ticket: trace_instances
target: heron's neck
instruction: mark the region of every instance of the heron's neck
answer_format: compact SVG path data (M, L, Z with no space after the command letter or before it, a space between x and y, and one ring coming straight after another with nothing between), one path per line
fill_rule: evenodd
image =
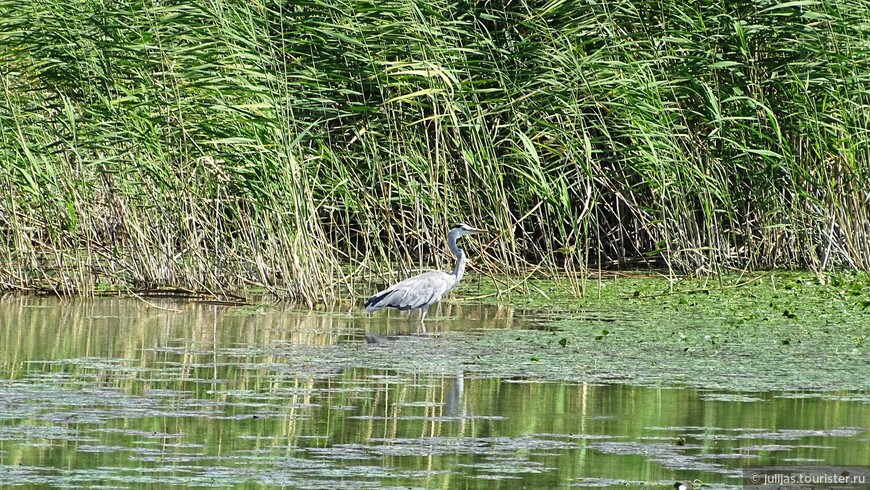
M452 275L454 276L457 284L461 280L465 272L466 260L464 252L460 249L458 247L454 253L457 258Z
M456 258L456 261L452 275L455 277L455 282L458 283L464 274L466 261L464 251L458 247L456 242L458 238L456 234L452 233L448 236L448 246L449 248Z

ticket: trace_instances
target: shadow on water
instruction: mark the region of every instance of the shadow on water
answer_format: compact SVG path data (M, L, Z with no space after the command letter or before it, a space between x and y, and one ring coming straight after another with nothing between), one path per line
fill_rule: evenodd
M50 299L5 299L0 306L0 487L64 487L259 488L264 485L303 488L463 487L470 488L673 485L674 480L699 480L714 487L740 488L740 468L750 465L791 464L861 465L870 460L870 399L862 391L733 391L713 385L686 387L633 375L631 385L613 381L620 364L607 365L601 334L564 338L565 327L533 331L523 314L506 307L462 307L448 304L421 329L402 315L367 316L354 311L314 312L267 307L228 307L164 301L156 308L134 300L112 299L61 301ZM618 317L606 319L610 332L618 332ZM703 370L708 359L694 356Z

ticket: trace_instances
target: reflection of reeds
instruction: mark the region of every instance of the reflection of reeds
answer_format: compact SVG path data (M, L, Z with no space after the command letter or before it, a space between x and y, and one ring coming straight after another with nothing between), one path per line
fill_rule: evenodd
M649 259L675 270L702 273L733 267L870 267L867 86L870 60L865 3L844 1L816 3L675 2L492 4L465 7L442 1L380 2L209 3L170 6L121 1L108 9L98 2L36 3L23 0L1 0L0 5L0 56L3 88L0 187L0 287L87 293L107 287L180 286L219 293L254 285L314 303L354 288L352 276L397 265L403 276L430 264L447 268L442 235L457 220L498 230L491 242L469 242L478 269L498 273L567 273L570 289L582 295L588 265L630 265Z
M419 431L434 436L454 433L456 427L465 427L468 404L460 372L403 375L380 369L350 367L366 356L360 333L354 330L354 319L347 316L269 308L256 310L170 301L160 302L161 310L129 299L100 298L85 300L27 299L7 298L0 312L0 324L12 326L0 344L0 368L10 382L25 380L46 402L33 413L62 413L74 421L78 410L92 417L104 417L108 427L150 433L168 433L172 443L208 434L210 448L236 447L230 440L239 434L226 432L228 424L237 423L246 431L245 421L258 420L255 434L241 434L273 442L276 438L288 447L317 445L319 441L305 436L323 436L332 442L363 437L409 437ZM490 314L471 307L467 313L451 312L458 320L498 319L503 315L494 308ZM406 426L408 417L421 419L410 432ZM363 417L351 424L348 416ZM416 326L403 319L405 329ZM343 347L332 352L322 347Z
M470 478L460 468L497 463L521 471L548 468L546 476L565 483L590 474L590 468L613 467L602 463L615 453L631 459L611 477L660 482L673 471L657 462L637 463L664 453L710 462L710 454L726 454L769 439L781 443L807 437L815 443L790 442L793 456L847 464L866 460L866 447L857 428L867 419L867 404L835 392L789 396L760 392L749 396L705 390L703 399L694 390L580 382L542 383L518 375L502 380L495 371L475 373L473 357L449 356L438 369L404 370L353 366L381 351L383 361L408 356L401 346L365 346L355 323L366 321L343 315L270 309L256 310L162 301L174 311L156 309L134 301L105 298L68 301L5 298L0 313L0 365L4 415L0 428L6 464L51 469L53 476L62 469L112 471L122 467L127 476L142 473L159 480L167 468L255 470L238 478L253 481L261 474L272 484L270 470L309 462L316 469L347 468L349 462L404 471L419 471L412 486L456 487ZM460 311L453 305L455 320L508 320L510 315L495 309ZM561 349L552 356L581 370L597 371L603 365ZM470 345L451 345L436 336L416 341L432 345L418 352L442 355L442 348L467 349ZM804 422L784 431L775 428L780 420ZM745 465L729 456L723 464ZM330 476L295 473L293 478ZM400 362L413 369L414 358ZM509 329L511 338L523 332Z

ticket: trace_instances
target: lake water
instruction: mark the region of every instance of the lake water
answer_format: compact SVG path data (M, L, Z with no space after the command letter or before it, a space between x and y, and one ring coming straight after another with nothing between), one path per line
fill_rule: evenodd
M600 322L574 338L540 320L540 313L495 306L450 306L432 310L425 332L395 314L368 315L351 306L335 311L308 311L279 306L233 307L171 300L8 298L0 301L0 487L38 488L458 488L651 487L672 488L675 481L695 481L713 488L742 488L741 469L752 465L866 465L870 460L870 401L865 391L850 389L730 390L713 376L705 383L692 382L696 372L713 371L724 352L697 351L672 368L653 355L633 354L625 370L606 363L631 349L603 343L620 331L619 319L600 312L549 317L560 322ZM863 353L846 363L868 363ZM661 358L692 352L687 346Z

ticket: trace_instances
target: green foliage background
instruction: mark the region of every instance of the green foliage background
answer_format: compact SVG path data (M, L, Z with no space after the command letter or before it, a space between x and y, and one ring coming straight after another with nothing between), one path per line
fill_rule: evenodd
M456 221L466 221L499 232L491 242L477 243L478 268L514 273L539 264L547 271L582 270L588 265L630 265L637 258L651 258L678 272L703 273L731 267L870 268L870 120L870 3L862 1L548 1L342 0L260 1L0 0L0 186L0 288L88 292L110 283L136 288L171 285L221 291L257 284L312 302L338 295L350 278L398 263L405 274L414 264L444 263L443 234Z

